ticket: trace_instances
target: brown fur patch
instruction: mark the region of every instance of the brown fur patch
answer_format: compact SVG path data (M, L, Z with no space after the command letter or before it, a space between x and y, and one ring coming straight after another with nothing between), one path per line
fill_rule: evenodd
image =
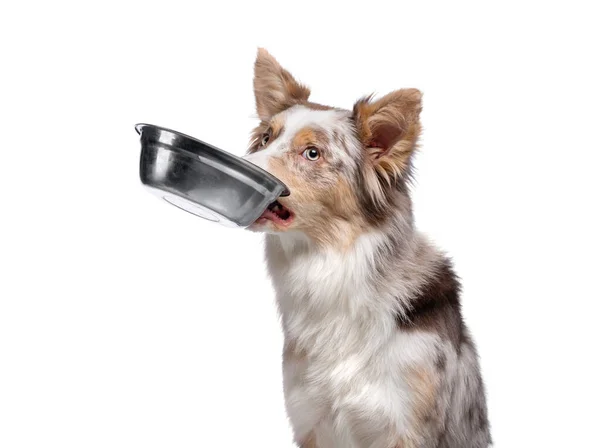
M381 203L385 202L386 191L393 187L399 179L410 177L410 159L416 147L421 128L419 120L419 115L421 111L421 93L416 89L402 89L386 95L377 101L373 101L371 96L361 99L354 105L353 116L358 134L368 156L363 178L364 184L372 200Z
M299 149L305 148L309 146L314 146L318 147L323 148L328 145L328 139L326 133L323 131L315 129L308 127L306 127L297 132L292 141L292 147Z
M363 231L366 227L363 214L360 212L359 205L355 192L348 182L343 178L339 178L335 186L331 191L330 202L327 207L331 212L330 218L333 220L339 220L347 225L337 227L339 232L337 236L338 240L334 243L339 247L343 249L348 249Z
M406 139L406 135L414 125L418 123L421 110L421 101L422 95L418 89L401 89L390 93L376 101L372 101L372 96L368 96L355 103L353 113L361 141L369 148L374 148L373 153L377 158L392 150L395 144L401 140Z
M437 390L436 381L432 373L428 370L424 368L415 368L408 377L408 382L411 386L412 390L415 394L414 406L414 413L418 420L423 420L429 415L434 405Z
M407 435L405 443L410 443L405 446L418 446L418 443L424 438L430 438L431 434L437 432L441 424L439 420L436 405L436 398L438 393L439 383L439 378L431 371L422 367L413 369L407 376L407 381L411 388L413 395L412 423L410 434Z

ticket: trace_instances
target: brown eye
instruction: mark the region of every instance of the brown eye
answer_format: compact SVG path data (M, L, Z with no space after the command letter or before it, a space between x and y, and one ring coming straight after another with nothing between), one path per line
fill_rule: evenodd
M320 153L318 149L314 147L309 147L303 152L302 156L306 159L310 161L315 161L319 159L320 157Z
M269 133L264 133L262 137L261 144L261 146L266 146L269 141L270 137Z

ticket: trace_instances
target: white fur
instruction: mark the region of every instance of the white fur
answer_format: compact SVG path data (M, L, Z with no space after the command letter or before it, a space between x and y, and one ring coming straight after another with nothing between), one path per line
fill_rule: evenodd
M394 315L390 311L402 298L378 289L371 276L374 266L374 250L385 239L382 233L374 232L360 236L351 249L343 253L330 249L318 249L300 234L268 235L267 240L267 255L277 294L286 341L292 341L306 357L292 357L284 362L284 384L288 413L299 442L312 430L323 447L348 448L367 446L388 447L392 441L388 438L409 430L414 398L410 386L401 380L400 371L429 363L433 353L441 342L435 334L422 332L402 333L397 331Z

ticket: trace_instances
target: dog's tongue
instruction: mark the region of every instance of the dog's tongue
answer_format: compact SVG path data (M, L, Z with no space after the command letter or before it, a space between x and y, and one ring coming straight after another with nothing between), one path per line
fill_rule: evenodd
M270 208L267 208L260 217L259 219L268 219L272 220L277 218L277 214L273 212Z
M270 204L268 208L262 214L259 219L265 219L282 223L286 222L291 216L291 213L283 205L276 201L276 202Z

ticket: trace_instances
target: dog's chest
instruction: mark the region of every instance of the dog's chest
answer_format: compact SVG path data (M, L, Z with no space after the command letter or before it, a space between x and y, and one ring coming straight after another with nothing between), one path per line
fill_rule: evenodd
M402 350L420 351L421 342L429 346L429 339L413 340L411 335L404 341L401 336L388 344L374 348L357 346L346 353L341 352L349 348L341 348L340 353L305 351L296 347L294 340L288 340L283 365L284 387L287 411L295 433L299 437L313 433L322 446L351 448L365 445L357 440L358 434L364 439L376 434L385 434L385 428L377 426L385 421L401 433L409 427L415 404L410 378L407 374L422 353L416 353L416 357L403 355ZM348 339L356 343L357 337L347 333ZM384 443L367 446L388 446Z
M361 412L356 403L361 400L361 389L367 384L366 379L370 377L361 361L348 356L330 360L310 358L304 353L285 355L283 367L284 385L287 412L295 434L302 441L307 435L312 433L322 446L351 448L355 446L352 432L353 416Z
M295 317L302 315L309 317L308 324L314 324L319 319L335 317L334 315L347 316L372 301L375 291L375 286L372 281L374 268L369 252L373 249L369 243L345 252L331 250L317 251L300 251L272 244L267 246L267 257L269 268L277 294L278 303L283 316Z
M326 446L350 448L356 446L353 437L354 427L364 422L364 414L376 416L384 413L401 427L407 419L410 409L408 385L404 385L400 375L401 361L396 358L394 350L396 329L394 319L388 308L377 306L379 292L370 281L372 273L364 257L338 257L335 253L289 258L272 269L286 340L283 371L287 410L297 436L314 432Z
M327 363L345 354L354 352L360 348L364 353L371 340L378 338L379 331L375 332L367 325L361 326L362 321L371 321L386 318L377 316L379 311L373 307L369 309L364 306L373 302L373 298L376 293L364 274L352 260L345 260L335 254L326 254L321 256L299 257L290 261L279 269L278 275L274 275L279 306L286 338L295 340L299 346L319 354L323 362Z

